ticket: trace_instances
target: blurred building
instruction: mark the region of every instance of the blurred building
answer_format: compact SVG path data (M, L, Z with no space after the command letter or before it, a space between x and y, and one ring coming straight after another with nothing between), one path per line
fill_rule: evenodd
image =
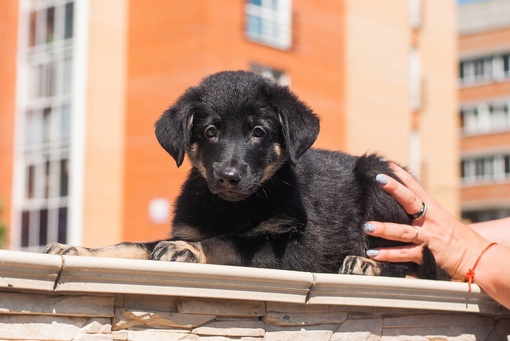
M322 131L315 146L359 154L373 151L408 166L434 197L454 213L459 212L458 191L458 173L456 35L455 1L411 0L387 0L375 2L366 0L188 0L155 0L145 1L111 0L10 0L2 2L0 13L0 100L0 201L5 207L1 218L10 228L10 248L36 250L54 240L92 246L123 241L157 239L167 235L172 203L189 169L189 163L177 169L174 162L158 144L152 127L158 117L184 90L212 72L228 69L250 69L289 85L321 118Z
M510 216L510 0L489 0L464 4L459 7L458 19L459 33L460 82L461 152L462 187L461 191L462 215L466 220L481 221Z

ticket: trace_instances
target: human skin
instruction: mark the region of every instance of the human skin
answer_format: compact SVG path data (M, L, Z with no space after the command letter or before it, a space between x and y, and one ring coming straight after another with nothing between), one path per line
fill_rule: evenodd
M510 259L510 218L475 224L471 227L461 222L443 208L427 194L421 185L407 172L393 163L392 168L396 176L400 178L403 184L388 176L379 174L376 178L382 189L394 197L409 214L420 212L424 203L428 204L425 215L413 221L411 225L371 221L364 225L365 232L370 235L409 243L405 246L380 248L367 251L367 255L376 261L401 262L411 261L420 264L423 246L427 245L434 255L439 266L447 272L453 280L465 280L467 272L472 269L477 261L473 282L477 284L491 297L506 307L510 309L510 267L506 266L502 260ZM499 243L489 247L493 240Z

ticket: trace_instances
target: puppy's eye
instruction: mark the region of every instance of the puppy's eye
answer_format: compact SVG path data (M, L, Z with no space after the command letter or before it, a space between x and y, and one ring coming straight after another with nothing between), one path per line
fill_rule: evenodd
M217 128L213 126L209 126L205 129L204 133L205 137L209 138L209 139L217 137L218 133Z
M252 132L252 136L255 137L259 138L265 135L265 130L262 128L258 126L257 126L253 128Z

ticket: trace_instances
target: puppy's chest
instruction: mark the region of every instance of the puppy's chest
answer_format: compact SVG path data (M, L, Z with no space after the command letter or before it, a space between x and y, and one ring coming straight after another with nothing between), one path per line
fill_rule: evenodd
M204 209L191 208L192 212L189 211L185 214L177 214L174 220L174 226L187 225L191 225L200 231L203 236L212 237L222 235L240 235L249 237L253 237L273 235L292 234L297 233L305 227L306 221L306 214L301 208L261 205L254 202L233 203L225 202L224 205L212 205Z

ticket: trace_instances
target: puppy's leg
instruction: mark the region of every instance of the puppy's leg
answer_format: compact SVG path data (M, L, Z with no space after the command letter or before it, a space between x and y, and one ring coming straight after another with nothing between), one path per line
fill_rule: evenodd
M165 241L159 242L148 259L157 260L196 263L221 264L224 265L245 265L242 260L242 252L235 245L233 238L223 237L217 237L198 242L191 242L175 240Z
M339 271L340 274L344 274L367 275L376 276L380 275L382 270L380 264L372 259L359 256L349 256L344 259L343 265Z
M101 257L121 258L140 259L147 259L157 243L158 242L144 243L133 243L126 242L106 247L90 248L78 246L73 246L57 243L49 244L43 252L47 254L68 255Z
M153 252L150 254L149 259L154 260L193 263L206 263L206 257L203 250L201 242L173 241L161 241L155 248Z

